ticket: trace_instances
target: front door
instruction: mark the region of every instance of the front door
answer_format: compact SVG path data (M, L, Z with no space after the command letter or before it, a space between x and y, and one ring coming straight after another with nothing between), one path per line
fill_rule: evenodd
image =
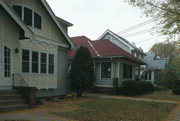
M0 73L1 71L0 76L0 89L8 89L12 88L12 82L11 67L11 51L10 47L9 47L5 45L2 44L4 43L1 43L0 48L2 50L0 56L1 56L0 61Z

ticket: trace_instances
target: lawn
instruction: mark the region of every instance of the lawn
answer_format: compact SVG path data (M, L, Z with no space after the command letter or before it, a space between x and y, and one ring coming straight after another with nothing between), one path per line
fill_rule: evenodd
M56 105L56 108L60 107L63 109L59 110L50 111L49 114L52 115L65 118L65 119L81 121L162 121L168 114L176 105L174 104L158 103L152 102L136 101L120 99L99 98L92 98L88 99L85 99L84 102L82 98L79 102L77 98L76 101L64 102L63 107Z
M173 91L168 90L170 91L156 91L153 93L140 96L137 97L144 98L153 99L168 100L176 101L180 101L180 95L175 95L171 92Z

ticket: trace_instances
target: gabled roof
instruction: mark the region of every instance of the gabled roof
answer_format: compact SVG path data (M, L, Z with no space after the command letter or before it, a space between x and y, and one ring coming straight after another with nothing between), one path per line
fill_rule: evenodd
M33 33L22 20L17 14L5 0L0 0L0 9L1 9L6 12L13 21L20 27L25 31L25 37L30 38L32 38L30 39L34 38L34 34Z
M124 44L129 47L129 48L134 49L140 52L145 55L145 53L141 50L138 48L134 46L128 41L117 34L108 29L97 39L100 40L108 33L115 37L116 38Z
M43 6L46 10L50 16L51 18L54 22L58 28L62 33L67 40L71 47L72 49L74 46L69 37L63 29L62 25L60 25L56 16L46 1L47 0L40 0Z
M57 16L56 15L57 20L64 25L68 27L73 26L73 24Z
M134 62L141 64L146 64L142 62L142 61L131 54L122 49L110 41L108 40L103 40L93 41L88 38L84 36L80 36L78 37L72 37L71 39L75 46L78 48L81 46L84 46L88 48L90 52L92 57L95 58L122 58L127 59ZM68 56L69 58L73 58L75 56L76 52L76 50L72 50L68 52Z
M143 62L147 63L147 66L148 70L161 70L165 69L166 64L166 60L155 60L155 53L149 53L143 58Z

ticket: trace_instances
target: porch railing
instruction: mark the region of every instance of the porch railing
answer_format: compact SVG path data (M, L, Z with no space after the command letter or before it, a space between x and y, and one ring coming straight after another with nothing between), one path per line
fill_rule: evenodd
M14 73L13 75L12 73L13 79L13 88L18 88L25 87L29 87L28 83L27 83L23 77L22 77L20 73Z

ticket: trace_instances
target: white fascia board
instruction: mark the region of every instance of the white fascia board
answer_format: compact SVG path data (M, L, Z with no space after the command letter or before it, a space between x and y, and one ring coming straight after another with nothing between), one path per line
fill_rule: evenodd
M63 34L68 41L71 46L71 49L74 48L74 45L67 34L64 32L63 27L59 24L57 19L55 15L50 7L47 3L46 0L41 0L41 1L46 9L47 10L54 21L59 29L60 29Z
M22 20L17 14L17 13L14 12L14 11L8 3L4 0L0 0L0 3L6 11L7 13L8 11L8 13L14 20L25 32L25 37L27 37L31 39L35 38L34 37L34 34L33 33Z
M115 37L117 39L130 48L130 50L135 49L131 47L133 46L131 46L122 40L109 30L107 30L97 39L100 40L101 39L108 33Z

